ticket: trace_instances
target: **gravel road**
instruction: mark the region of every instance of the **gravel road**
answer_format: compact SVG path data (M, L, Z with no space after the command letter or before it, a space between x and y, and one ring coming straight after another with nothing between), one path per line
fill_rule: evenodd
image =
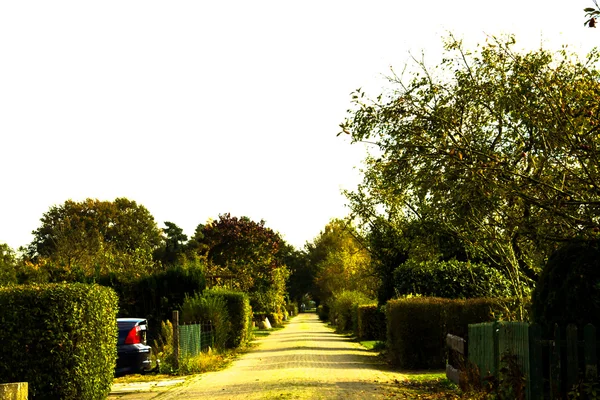
M180 399L377 399L393 397L400 388L393 382L406 379L405 375L389 370L373 352L366 351L363 347L343 336L335 333L318 319L315 314L307 313L296 316L284 329L275 331L267 337L257 340L258 347L237 359L225 370L203 374L189 380L183 385L158 395L159 400Z

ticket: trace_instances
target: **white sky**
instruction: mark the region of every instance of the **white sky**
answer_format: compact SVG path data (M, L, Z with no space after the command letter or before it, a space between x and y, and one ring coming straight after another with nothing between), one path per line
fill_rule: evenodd
M318 235L330 218L347 215L341 188L353 188L359 180L357 168L365 150L336 135L350 105L350 92L364 86L374 97L386 85L382 77L392 65L399 70L409 59L409 50L433 60L440 56L441 39L448 30L472 43L483 43L487 34L514 33L524 47L558 47L564 43L585 52L600 41L600 30L583 28L584 7L592 6L592 0L552 1L512 0L490 2L461 0L401 1L126 1L0 1L0 240L14 248L29 243L43 213L68 199L79 201L89 197L104 200L126 197L147 207L161 228L164 221L175 222L190 236L198 224L224 213L261 220L298 248Z

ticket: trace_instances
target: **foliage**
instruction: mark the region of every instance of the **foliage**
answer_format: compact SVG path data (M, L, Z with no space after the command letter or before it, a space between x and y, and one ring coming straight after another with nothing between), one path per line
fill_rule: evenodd
M105 399L110 391L113 378L116 358L117 329L116 325L117 297L112 290L96 285L74 284L50 284L46 285L20 285L0 288L0 318L2 325L0 332L0 382L29 382L29 395L34 399Z
M17 281L17 261L15 253L7 244L0 244L0 286L18 282Z
M584 22L584 26L589 26L587 27L595 28L597 24L596 17L597 19L600 15L600 7L597 2L596 0L592 0L595 6L595 8L589 7L584 8L585 16L587 18L589 18Z
M506 277L496 269L480 263L461 262L456 260L444 261L431 261L418 263L410 259L394 271L394 285L397 295L418 294L431 297L454 298L501 297L515 296L510 283Z
M185 265L174 265L163 271L156 272L134 280L130 280L115 274L101 277L97 280L102 285L112 287L119 295L120 317L142 317L147 318L151 326L159 326L160 322L170 318L172 311L180 308L184 302L186 296L192 296L203 291L206 285L204 273L204 267L199 260L198 263L189 263Z
M289 271L283 262L281 250L285 245L279 234L266 227L264 221L255 222L246 217L238 218L224 213L219 219L197 227L194 235L187 245L189 250L206 257L208 261L207 272L214 286L221 286L249 293L253 306L257 309L270 312L281 312L285 303L286 281L289 275Z
M324 229L314 241L306 246L309 262L313 270L315 290L311 293L315 299L326 303L336 293L340 293L344 291L358 291L369 297L374 297L378 283L377 278L371 269L370 258L368 251L359 240L357 231L349 222L337 219L333 219L326 225Z
M521 299L528 295L523 286L531 286L547 257L561 241L580 236L595 236L599 230L600 170L599 120L600 108L597 98L600 91L599 74L596 68L598 54L593 51L584 61L564 50L554 54L542 49L523 54L513 51L515 38L493 39L472 52L463 48L461 42L451 37L447 42L443 62L434 69L426 68L423 62L417 62L418 71L408 79L393 74L390 80L394 90L369 101L359 89L353 96L354 106L341 128L356 142L368 141L376 147L365 163L363 182L356 191L348 194L353 212L366 228L377 219L391 220L394 227L415 220L433 221L460 240L471 260L481 259L488 264L500 267Z
M173 222L166 221L164 223L165 227L162 231L165 237L163 246L155 251L154 258L166 266L180 264L186 256L185 252L186 248L186 243L188 239L187 235L184 234L182 229Z
M466 336L468 325L474 323L487 322L493 320L493 312L498 306L496 299L482 299L456 300L427 297L408 297L389 301L386 306L387 334L387 348L390 362L403 368L418 369L430 369L444 368L446 360L446 334L451 333L462 337Z
M252 334L252 309L250 305L249 297L246 293L218 288L214 288L205 291L203 295L208 297L212 296L221 298L224 300L231 325L231 334L229 335L225 344L226 348L234 349L246 345L251 340Z
M50 281L79 281L92 280L106 274L113 273L134 278L143 276L156 270L152 255L162 242L162 236L152 216L147 209L133 201L123 198L117 198L113 202L88 199L82 202L67 200L63 205L51 207L41 218L41 226L33 232L34 238L27 250L27 255L30 260L48 270Z
M203 294L197 293L193 296L187 296L181 308L181 322L188 323L202 322L204 327L210 324L213 334L215 348L221 350L225 349L229 337L233 334L231 321L230 321L225 298L209 291Z
M329 318L335 325L337 331L342 332L352 331L356 332L358 329L358 316L357 307L360 305L374 302L363 293L356 291L343 291L334 295L329 301L330 310L329 311Z
M364 304L358 306L357 313L357 338L364 340L385 340L386 336L386 326L385 311L383 306L379 306L376 304Z
M174 373L176 363L174 357L173 327L173 326L170 320L161 321L160 326L160 331L153 343L152 348L152 355L160 361L160 371L164 373Z
M555 323L564 326L571 323L581 326L590 323L600 327L600 239L590 241L576 241L566 244L553 253L539 278L532 297L532 308L533 320L548 329L552 330Z

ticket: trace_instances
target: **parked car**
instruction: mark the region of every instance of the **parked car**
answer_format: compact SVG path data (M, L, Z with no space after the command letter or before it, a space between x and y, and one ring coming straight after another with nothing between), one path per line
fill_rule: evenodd
M115 374L117 376L128 374L149 372L152 368L151 363L151 347L146 344L147 320L142 318L117 318L118 333L117 350L117 360Z

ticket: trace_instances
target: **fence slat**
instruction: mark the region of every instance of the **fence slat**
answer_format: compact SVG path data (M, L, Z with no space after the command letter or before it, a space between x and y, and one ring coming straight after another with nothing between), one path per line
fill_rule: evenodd
M578 379L578 358L577 327L570 323L567 327L566 333L567 347L566 345L567 367L567 388L571 388L577 383Z
M597 355L596 351L597 347L596 338L596 329L593 325L587 324L584 328L584 346L585 368L585 376L587 380L592 382L596 381L597 377Z
M550 355L550 372L549 370L550 383L551 399L559 399L561 391L560 390L561 386L560 381L561 372L560 345L560 340L561 338L559 326L555 324L554 333L554 340L552 344Z
M530 345L529 353L530 361L529 359L530 367L529 366L530 373L530 399L535 400L541 400L544 398L543 387L543 363L541 335L542 330L540 324L532 324L529 328L529 347Z

